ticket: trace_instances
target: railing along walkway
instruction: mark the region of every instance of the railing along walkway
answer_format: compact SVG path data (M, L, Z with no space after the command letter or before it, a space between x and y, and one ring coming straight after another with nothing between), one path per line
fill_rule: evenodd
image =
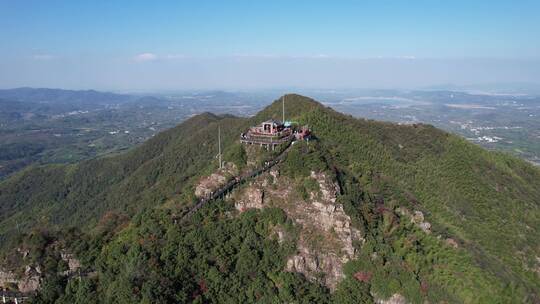
M283 151L271 161L267 162L263 167L256 169L252 171L239 176L233 179L215 191L208 197L201 198L188 212L181 216L180 220L182 221L186 219L191 217L197 211L208 203L221 197L226 193L230 191L238 185L243 183L247 180L251 178L256 177L263 173L267 171L277 164L282 161L288 151L292 146L293 141L289 141L285 149L281 150Z

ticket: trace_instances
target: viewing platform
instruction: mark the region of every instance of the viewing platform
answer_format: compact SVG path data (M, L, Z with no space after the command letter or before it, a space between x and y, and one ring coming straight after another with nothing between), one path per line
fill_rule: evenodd
M274 150L278 146L293 140L309 140L311 133L307 127L303 127L297 130L295 130L289 122L284 123L273 120L269 120L261 123L260 125L249 128L247 132L240 135L240 143L251 145L258 145L267 149L268 150Z
M292 140L294 136L291 128L282 123L278 121L273 120L269 120L262 123L258 126L251 127L246 133L242 133L240 137L240 141L244 144L255 145L259 145L269 150L275 150L275 147L279 145L287 142Z

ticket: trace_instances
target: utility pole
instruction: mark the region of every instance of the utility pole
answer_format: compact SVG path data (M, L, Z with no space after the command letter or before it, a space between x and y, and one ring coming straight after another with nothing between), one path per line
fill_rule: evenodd
M219 169L223 168L222 167L222 163L221 146L221 138L220 131L220 127L218 124L218 151L219 165Z

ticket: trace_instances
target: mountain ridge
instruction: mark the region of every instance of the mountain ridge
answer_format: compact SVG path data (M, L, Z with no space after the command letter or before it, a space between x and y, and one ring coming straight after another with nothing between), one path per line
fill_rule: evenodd
M422 281L400 278L397 284L418 284L408 290L393 286L383 290L379 280L396 280L391 274L371 270L374 279L369 282L351 279L360 267L357 260L345 265L346 278L342 284L361 289L366 296L377 294L386 298L396 293L405 294L409 301L416 302L422 299L441 299L455 293L453 302L472 301L475 292L489 299L477 284L490 284L496 300L509 292L531 301L539 297L533 290L540 285L535 269L534 253L540 243L537 229L540 197L540 171L525 162L500 153L488 152L457 137L428 125L400 125L356 119L323 106L312 99L290 93L286 98L287 117L302 125L308 125L317 137L316 150L296 150L279 169L289 173L292 183L309 180L309 175L295 175L308 167L318 168L321 164L337 172L336 180L344 190L336 196L355 226L362 232L368 243L358 248L365 259L372 248L391 262L382 268L397 269L405 277L414 272L401 265L400 259L421 259L416 275L434 279L434 295L422 294ZM132 219L132 224L103 245L103 254L97 254L97 259L106 259L116 245L134 247L124 237L133 233L145 235L143 227L158 218L169 224L162 214L187 207L196 201L192 191L199 179L215 171L216 136L217 126L221 126L226 160L237 164L240 168L246 165L237 136L249 126L270 118L281 119L281 101L277 100L254 117L240 118L203 113L188 120L179 126L161 133L144 144L121 155L86 161L76 165L39 167L26 170L0 183L0 232L3 237L11 233L5 229L21 221L23 229L30 229L37 217L28 215L35 211L40 212L38 218L50 217L50 222L60 228L72 226L95 227L103 216L112 211L119 212ZM411 250L410 237L416 238L416 250L432 249L443 259L459 261L474 268L465 274L469 285L458 291L459 282L433 267L438 264ZM190 224L212 230L206 221L198 222L227 206L227 202L218 202L201 210L202 218L196 216ZM423 223L429 222L431 233L426 235L416 228L407 226L407 212L422 212ZM457 253L437 243L435 234L451 240L458 246ZM106 262L99 270L109 283L125 284L110 277ZM32 194L36 179L50 191ZM249 212L239 217L241 221L257 215ZM370 269L379 263L375 260L361 267ZM342 295L346 287L339 286L334 296ZM507 291L504 284L517 283ZM427 268L436 273L431 276L425 272ZM274 211L262 208L263 215ZM522 252L517 261L514 257L516 252ZM274 221L262 215L263 221ZM224 220L218 217L216 225ZM165 224L171 232L176 230ZM452 269L460 269L457 263ZM211 302L217 299L205 298Z
M65 103L63 102L89 104L103 102L124 102L133 99L133 96L93 90L72 90L45 88L19 87L21 88L5 89L0 89L0 98L26 102L48 102Z

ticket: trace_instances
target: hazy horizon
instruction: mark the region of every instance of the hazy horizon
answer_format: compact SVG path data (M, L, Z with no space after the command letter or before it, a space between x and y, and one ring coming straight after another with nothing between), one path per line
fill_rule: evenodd
M513 83L540 84L540 20L536 17L540 4L533 1L510 2L506 1L454 1L450 3L436 3L396 1L381 3L359 3L347 1L328 3L315 1L290 3L283 1L267 3L253 3L248 1L218 2L168 2L152 5L136 2L98 2L94 3L19 1L0 3L0 38L3 44L0 54L0 88L28 87L50 87L68 89L92 89L114 91L150 91L204 89L270 89L280 87L325 88L385 88L414 89L451 84L455 86Z

